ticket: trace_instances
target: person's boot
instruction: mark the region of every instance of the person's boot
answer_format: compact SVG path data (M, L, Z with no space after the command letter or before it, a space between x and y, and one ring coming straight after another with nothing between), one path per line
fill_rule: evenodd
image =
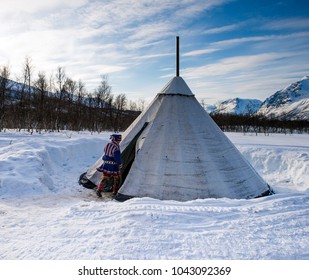
M96 190L96 194L98 197L102 197L101 190L99 188Z
M109 178L103 178L99 184L97 189L96 192L96 193L98 197L102 197L102 193L101 195L102 190L107 182Z

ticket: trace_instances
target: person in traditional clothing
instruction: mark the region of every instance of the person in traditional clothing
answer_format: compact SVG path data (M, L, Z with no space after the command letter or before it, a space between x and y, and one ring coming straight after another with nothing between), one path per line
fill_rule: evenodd
M96 193L98 197L102 197L101 193L104 187L112 176L114 181L113 184L113 194L116 195L119 187L121 172L122 164L120 147L119 145L123 137L119 134L112 134L110 138L111 141L105 145L104 149L103 162L101 166L96 170L103 173L101 182L99 184Z

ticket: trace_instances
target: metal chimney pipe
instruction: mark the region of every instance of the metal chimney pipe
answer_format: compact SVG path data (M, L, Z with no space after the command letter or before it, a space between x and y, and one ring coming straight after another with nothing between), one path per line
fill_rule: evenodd
M178 78L179 74L179 36L177 36L176 39L176 75Z

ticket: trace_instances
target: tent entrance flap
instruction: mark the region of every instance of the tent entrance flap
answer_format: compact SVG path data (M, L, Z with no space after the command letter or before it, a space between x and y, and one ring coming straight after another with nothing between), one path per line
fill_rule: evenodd
M149 123L150 122L145 122L143 126L140 130L134 137L124 150L121 155L122 161L123 162L122 175L121 185L123 184L130 170L135 158L136 150L135 151L136 143L137 141L140 136Z

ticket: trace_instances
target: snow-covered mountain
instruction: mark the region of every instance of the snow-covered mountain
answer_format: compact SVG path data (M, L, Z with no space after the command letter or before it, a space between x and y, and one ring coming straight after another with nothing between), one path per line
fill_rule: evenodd
M278 91L265 100L262 105L257 114L266 116L267 117L290 120L309 120L309 76L305 76L300 80L296 82L291 84L284 89Z
M243 115L253 114L257 112L259 109L262 103L262 101L255 99L250 99L232 98L234 99L229 99L218 103L213 106L215 107L211 109L212 113L230 114Z
M10 91L10 95L11 101L15 101L18 97L19 93L24 90L26 94L27 93L28 93L30 88L30 93L33 94L38 90L35 87L31 86L30 87L27 85L23 83L8 79L7 80L6 89ZM3 77L0 77L0 81L2 78Z
M240 115L255 114L269 118L273 118L287 120L305 120L309 121L309 76L306 76L296 82L291 84L287 87L278 91L272 95L263 102L256 99L248 99L234 98L219 102L214 105L205 105L204 108L208 113L212 113L233 114Z
M202 103L203 108L207 111L206 112L210 114L211 113L216 110L217 106L216 108L216 105L214 105L206 104Z

